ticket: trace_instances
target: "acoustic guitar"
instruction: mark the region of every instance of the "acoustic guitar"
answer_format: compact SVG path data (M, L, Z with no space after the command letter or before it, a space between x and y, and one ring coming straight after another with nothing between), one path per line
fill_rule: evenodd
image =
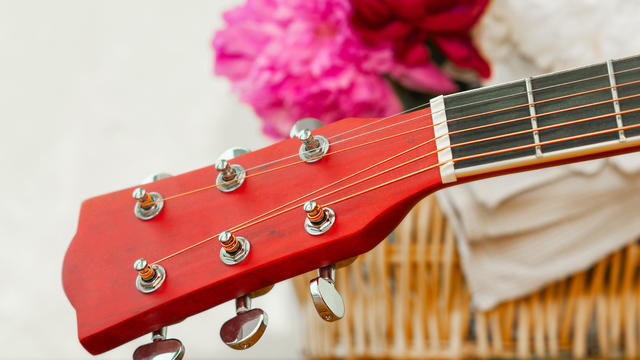
M154 341L137 349L134 359L147 359L162 353L177 359L182 357L185 349L177 339L166 339L166 327L224 302L236 299L237 315L221 327L221 339L234 349L244 349L256 343L269 323L265 311L251 308L250 299L267 291L273 284L317 268L319 276L310 283L311 296L321 318L332 322L344 316L344 306L334 286L334 267L371 249L387 236L418 200L442 188L482 178L630 152L640 150L640 55L431 99L428 104L397 115L377 119L349 118L318 128L306 119L293 130L295 137L252 152L235 148L210 166L175 176L160 176L156 181L88 199L82 203L77 231L67 250L63 267L63 285L68 298L76 311L79 341L92 354L102 353L150 332Z

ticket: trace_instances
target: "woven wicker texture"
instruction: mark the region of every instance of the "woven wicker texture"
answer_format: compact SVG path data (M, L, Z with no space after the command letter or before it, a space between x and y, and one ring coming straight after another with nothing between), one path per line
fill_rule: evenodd
M478 357L482 358L577 357L639 357L640 287L638 276L639 246L635 243L603 259L592 268L550 285L526 297L504 303L490 311L477 313L471 308L470 297L458 261L453 233L432 197L428 197L414 208L389 238L367 254L362 255L350 266L338 269L335 282L345 301L346 316L333 324L322 321L315 312L308 293L308 282L316 273L308 273L294 279L297 295L305 310L306 332L304 351L308 358L447 358Z

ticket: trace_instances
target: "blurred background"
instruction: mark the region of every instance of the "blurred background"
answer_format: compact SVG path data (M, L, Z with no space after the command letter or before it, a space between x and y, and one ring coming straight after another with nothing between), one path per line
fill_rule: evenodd
M212 75L212 52L210 44L214 31L222 26L221 13L241 1L194 1L187 5L169 2L0 1L0 126L3 200L0 209L1 244L0 339L3 348L0 359L85 359L91 357L81 346L77 338L75 313L62 290L61 273L63 256L75 231L81 200L127 187L156 172L180 173L212 164L221 152L234 145L257 149L272 142L260 132L259 122L248 106L241 104L231 92L229 81ZM295 298L288 283L276 285L269 295L254 301L271 315L266 339L248 352L230 350L219 339L219 326L236 312L232 303L227 303L171 327L168 336L180 338L186 346L188 358L299 358L299 330L301 326ZM136 347L150 340L146 336L97 357L101 359L129 359ZM154 151L148 151L143 144L150 140ZM36 279L30 275L36 268L40 274Z
M211 165L220 153L233 145L257 149L281 138L290 118L282 119L255 105L252 83L241 83L229 68L219 69L220 76L214 75L213 33L228 26L221 14L246 2L238 0L190 1L187 5L166 1L13 1L0 0L0 146L2 198L0 205L0 273L0 343L4 345L0 359L81 359L90 357L77 340L75 312L64 295L61 283L61 266L68 243L74 235L81 200L127 187L158 171L176 174ZM394 75L395 85L414 88L401 90L401 98L427 101L431 95L582 65L640 53L637 18L638 5L631 1L573 1L563 4L545 1L495 0L477 14L463 28L474 38L472 47L464 35L457 44L466 44L453 66L442 43L440 55L434 48L403 53L403 61L383 69ZM245 352L230 350L219 340L219 326L234 314L233 304L226 303L170 327L168 336L182 339L189 358L302 358L306 311L299 307L292 282L284 282L253 302L269 314L269 327L259 343ZM97 359L129 359L136 347L150 340L145 336L101 355ZM488 189L500 193L500 183L465 189L448 197L470 199ZM244 38L227 36L218 47L221 53L245 46ZM411 67L430 57L439 58L438 69L411 73ZM504 295L511 298L558 279L560 275L536 279L532 287ZM613 247L599 255L604 256L636 239L631 231ZM377 114L401 107L396 99ZM376 115L336 113L324 121L331 121L347 115ZM600 258L593 256L578 268L587 268ZM374 51L381 58L389 55L389 47ZM638 162L638 158L611 163L615 166ZM512 201L504 213L517 211ZM637 167L627 171L637 179ZM504 299L484 299L491 305ZM254 109L238 99L254 102ZM370 8L366 1L360 1L363 10ZM532 198L522 198L522 204L530 204ZM303 117L293 110L290 117ZM383 88L376 96L386 96Z

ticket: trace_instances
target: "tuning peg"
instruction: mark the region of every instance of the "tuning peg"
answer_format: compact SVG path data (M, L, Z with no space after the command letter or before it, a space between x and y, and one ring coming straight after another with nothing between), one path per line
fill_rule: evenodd
M183 344L178 339L166 339L167 327L160 328L162 329L157 330L152 333L152 342L138 347L133 354L133 360L145 360L162 359L179 360L183 358L185 351Z
M231 147L226 150L220 155L216 161L223 160L230 160L237 157L248 153L252 151L251 150L247 148L241 147Z
M142 180L141 184L147 184L166 178L171 177L172 175L167 173L161 172L162 173L158 173L152 174L146 177Z
M301 132L305 130L305 129L312 130L322 127L325 124L317 119L313 118L304 118L297 121L292 127L290 131L290 138L295 138L299 136Z
M344 311L345 311L343 299L335 287L335 265L331 265L318 269L318 276L310 281L309 288L313 303L317 311L321 318L329 322L332 322L341 319L344 315Z
M237 350L244 350L254 345L262 336L267 326L268 320L267 314L259 308L251 309L251 298L248 294L236 299L236 316L224 323L220 330L220 336L223 342L230 347Z

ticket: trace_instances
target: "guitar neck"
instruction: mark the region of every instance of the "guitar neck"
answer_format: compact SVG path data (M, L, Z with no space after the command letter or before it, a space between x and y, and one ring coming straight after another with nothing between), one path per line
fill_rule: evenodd
M640 55L576 69L538 76L508 83L435 98L430 101L439 158L443 182L450 183L466 178L475 178L574 161L632 151L640 146Z

